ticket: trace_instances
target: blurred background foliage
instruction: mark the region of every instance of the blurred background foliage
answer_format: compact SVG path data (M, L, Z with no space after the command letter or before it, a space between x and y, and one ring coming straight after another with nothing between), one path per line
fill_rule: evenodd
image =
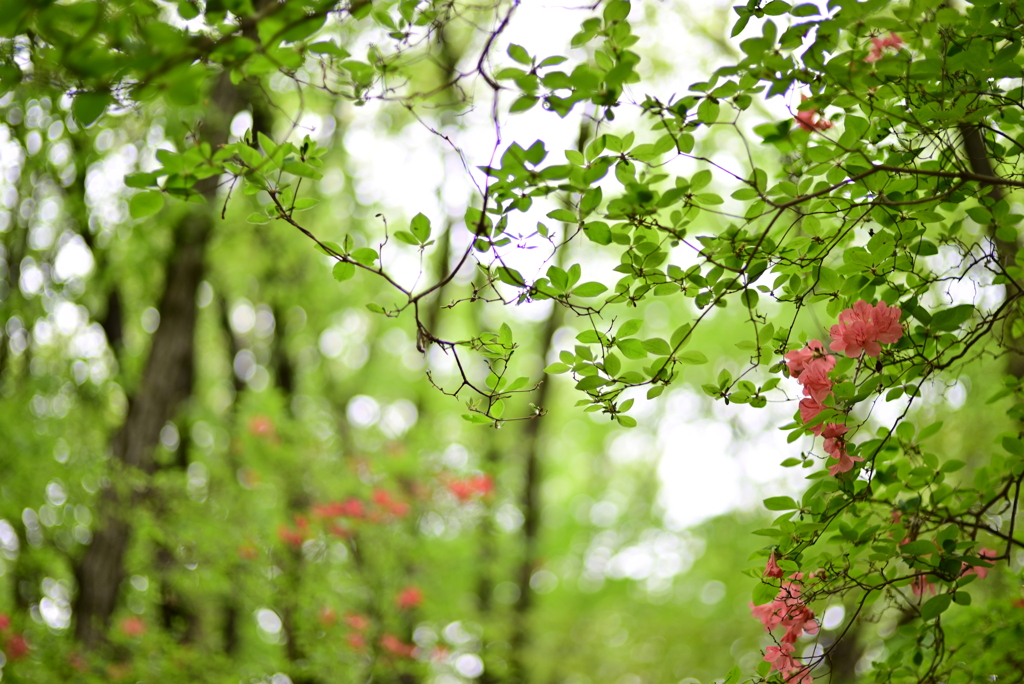
M720 678L733 664L755 668L767 638L748 608L758 564L759 499L798 488L775 467L787 454L771 434L795 406L782 405L767 418L713 403L698 389L724 369L740 369L742 312L720 310L702 344L713 363L684 377L659 399L634 410L641 424L631 432L576 407L569 382L553 377L527 399L549 411L541 418L490 429L463 421L464 406L430 386L425 367L442 387L455 381L450 362L435 348L421 355L408 320L373 316L363 304L388 297L380 282L363 273L340 285L331 278L331 261L283 224L247 224L252 202L239 196L216 218L196 294L195 371L185 399L160 431L151 473L128 468L111 456L111 444L143 382L170 270L181 257L177 232L190 206L171 202L153 216L132 220L123 175L154 167L156 152L187 140L211 103L181 93L140 106L116 108L88 128L76 124L67 94L41 77L6 86L0 105L0 568L2 678L14 682L113 681L288 681L653 683ZM458 158L399 102L352 102L315 89L296 91L276 72L263 78L275 106L255 92L229 123L235 141L260 118L275 139L308 133L329 149L307 221L324 239L375 241L382 218L397 225L419 210L416 199L435 196L435 239L463 245L458 228L469 193L447 182L461 170ZM730 55L728 7L646 2L632 19L649 41L636 45L651 79L669 84ZM446 308L448 302L472 294L474 273L466 268L433 304L439 335L451 340L514 322L519 374L536 377L576 335L550 306ZM86 648L74 636L81 563L102 521L100 498L109 487L121 492L133 530L102 646ZM940 389L921 411L943 415L947 428L935 438L952 451L980 456L1004 426L999 412L974 399L989 380L983 368ZM487 114L471 115L444 85L451 65L481 49L467 21L443 35L442 57L412 61L412 89L436 92L423 108L435 126L470 136L487 129ZM670 310L657 301L635 311L650 334L671 335ZM407 267L435 274L449 252L441 246ZM580 13L543 8L540 13L575 30ZM842 624L842 606L823 608L826 636ZM364 24L338 24L339 40L358 43ZM151 5L164 15L183 11L184 3ZM766 167L778 165L774 150L759 149ZM991 582L984 591L1016 594L1016 589ZM573 259L601 258L582 247ZM183 365L165 373L192 375Z

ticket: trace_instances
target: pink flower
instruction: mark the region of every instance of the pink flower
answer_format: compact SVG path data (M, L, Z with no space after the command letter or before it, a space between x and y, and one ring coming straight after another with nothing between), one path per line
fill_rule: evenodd
M774 550L768 560L763 575L764 576L775 578L781 578L783 574L782 570L776 563Z
M826 119L822 119L818 118L818 110L814 107L798 111L794 118L802 129L809 132L817 130L821 131L829 129L833 127L832 122ZM807 101L808 97L801 95L801 102Z
M839 462L829 468L830 474L834 476L852 470L854 462L864 461L863 457L852 457L847 453L844 435L848 432L848 426L835 423L828 423L822 432L824 439L823 449Z
M830 335L833 341L830 346L833 351L840 352L845 352L848 357L857 357L863 352L870 357L877 357L881 351L881 347L875 338L875 331L871 324L861 321L855 321L847 325L841 324L831 326Z
M869 55L865 58L865 62L872 63L882 58L883 52L886 48L892 48L897 51L901 49L904 43L902 39L894 32L890 32L889 37L876 37L872 38L872 47Z
M799 408L801 419L805 424L809 423L819 414L825 409L825 406L812 398L803 398L799 404ZM821 435L824 428L823 423L819 423L808 428L814 435Z
M769 646L765 652L764 661L768 662L772 664L772 670L776 670L780 672L786 672L800 666L791 655L795 649L794 644L784 642L777 646Z
M983 566L969 566L964 562L961 576L977 575L979 579L985 579L991 569ZM995 550L984 548L980 548L977 553L980 558L988 560L994 559L1000 554Z
M798 379L803 386L804 394L812 398L817 402L822 403L832 390L832 381L828 376L825 364L814 364L805 368Z
M812 340L802 349L788 352L784 357L788 364L791 376L798 379L804 369L812 365L823 364L826 372L831 371L835 366L835 358L829 354L820 340Z
M926 591L934 595L936 594L936 587L923 575L918 575L914 580L911 586L913 593L917 596L922 596Z
M899 321L902 311L896 307L890 307L884 302L879 302L874 308L864 300L858 300L851 309L847 309L839 314L839 325L831 326L830 335L833 340L831 347L832 351L844 351L850 357L859 356L863 350L870 357L879 356L881 349L879 343L890 344L899 340L904 333Z
M828 423L825 427L822 434L824 440L823 449L834 458L839 458L838 452L845 452L845 439L843 436L848 432L849 428L844 424L832 423Z

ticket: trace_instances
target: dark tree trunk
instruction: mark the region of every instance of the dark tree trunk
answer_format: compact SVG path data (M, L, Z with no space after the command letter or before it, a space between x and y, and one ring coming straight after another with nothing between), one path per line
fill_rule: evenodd
M102 492L98 508L98 523L93 540L75 569L78 590L74 606L76 638L86 647L95 647L103 641L117 603L125 573L124 558L130 541L132 509L144 504L146 491L126 491L126 479L118 469L136 469L149 476L156 470L152 452L159 441L160 431L175 415L181 403L191 394L194 362L194 334L197 316L196 293L204 274L204 259L213 224L213 209L191 213L182 219L175 231L175 243L167 259L165 289L159 305L160 325L152 337L150 353L138 386L130 398L127 416L112 441L111 449L115 466L111 475L112 484ZM229 123L243 103L236 88L225 75L213 88L209 116L203 127L205 139L214 148L226 142ZM216 181L215 177L202 182L198 188L212 205L216 205Z

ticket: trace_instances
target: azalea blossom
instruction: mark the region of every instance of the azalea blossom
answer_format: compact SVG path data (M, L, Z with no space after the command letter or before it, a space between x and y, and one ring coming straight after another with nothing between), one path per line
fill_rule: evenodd
M886 48L892 48L898 52L904 45L902 38L893 32L890 32L888 37L872 37L872 47L869 55L865 58L865 62L872 63L881 59Z
M806 346L802 349L788 352L784 357L789 367L790 375L795 378L799 378L802 372L811 365L823 365L826 372L833 370L836 363L835 358L829 354L821 341L815 339L808 342Z
M881 351L881 344L891 344L899 340L904 333L899 321L902 311L896 307L890 307L884 302L880 302L874 307L860 299L852 308L844 310L838 317L839 323L830 329L830 335L833 340L831 347L832 351L843 352L850 357L860 356L862 352L871 357L877 357Z
M913 593L917 596L922 596L927 592L934 596L936 593L936 588L933 583L928 580L924 575L918 575L914 580L911 586Z
M826 119L819 118L817 108L811 108L799 110L794 117L794 118L803 130L810 132L827 130L833 127L833 123ZM801 102L807 101L808 96L801 96Z
M828 376L824 364L814 364L804 369L798 380L803 386L804 394L812 398L817 402L822 403L832 390L833 383Z
M799 408L801 419L805 424L810 422L826 408L823 404L809 397L801 400L799 404ZM815 425L808 425L807 427L814 435L820 435L825 427L821 422Z
M983 566L969 566L965 562L960 576L977 575L979 579L985 579L991 569ZM977 551L977 555L981 558L990 561L998 556L998 551L982 547Z
M783 642L778 646L769 646L765 652L764 661L768 662L772 664L772 670L776 670L780 672L786 672L800 666L791 655L794 651L796 647L791 643Z
M776 563L774 550L769 557L764 571L763 576L778 578L782 577L783 573L782 569Z
M823 449L833 458L839 462L829 468L830 474L834 476L852 470L855 462L863 461L863 457L851 456L847 453L844 435L848 432L848 426L835 423L828 423L822 432L824 439Z

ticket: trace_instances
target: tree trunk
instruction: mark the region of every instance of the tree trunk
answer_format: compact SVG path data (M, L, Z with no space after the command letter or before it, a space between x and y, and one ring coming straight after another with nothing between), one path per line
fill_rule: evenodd
M196 293L204 274L205 251L212 231L217 177L202 181L198 187L212 207L190 213L176 226L174 246L168 256L165 289L159 305L160 325L152 337L151 349L140 383L130 399L127 416L112 441L111 450L115 466L111 476L113 483L102 492L98 508L98 523L93 540L75 569L78 591L75 601L75 636L85 647L95 647L103 641L116 605L125 573L124 558L130 541L132 509L143 504L145 491L125 491L131 476L124 471L137 470L148 476L154 472L153 450L158 443L161 429L173 418L181 403L191 394L194 362L194 334L197 316ZM212 89L210 115L203 127L205 139L215 148L227 141L228 124L243 104L237 89L225 75Z

